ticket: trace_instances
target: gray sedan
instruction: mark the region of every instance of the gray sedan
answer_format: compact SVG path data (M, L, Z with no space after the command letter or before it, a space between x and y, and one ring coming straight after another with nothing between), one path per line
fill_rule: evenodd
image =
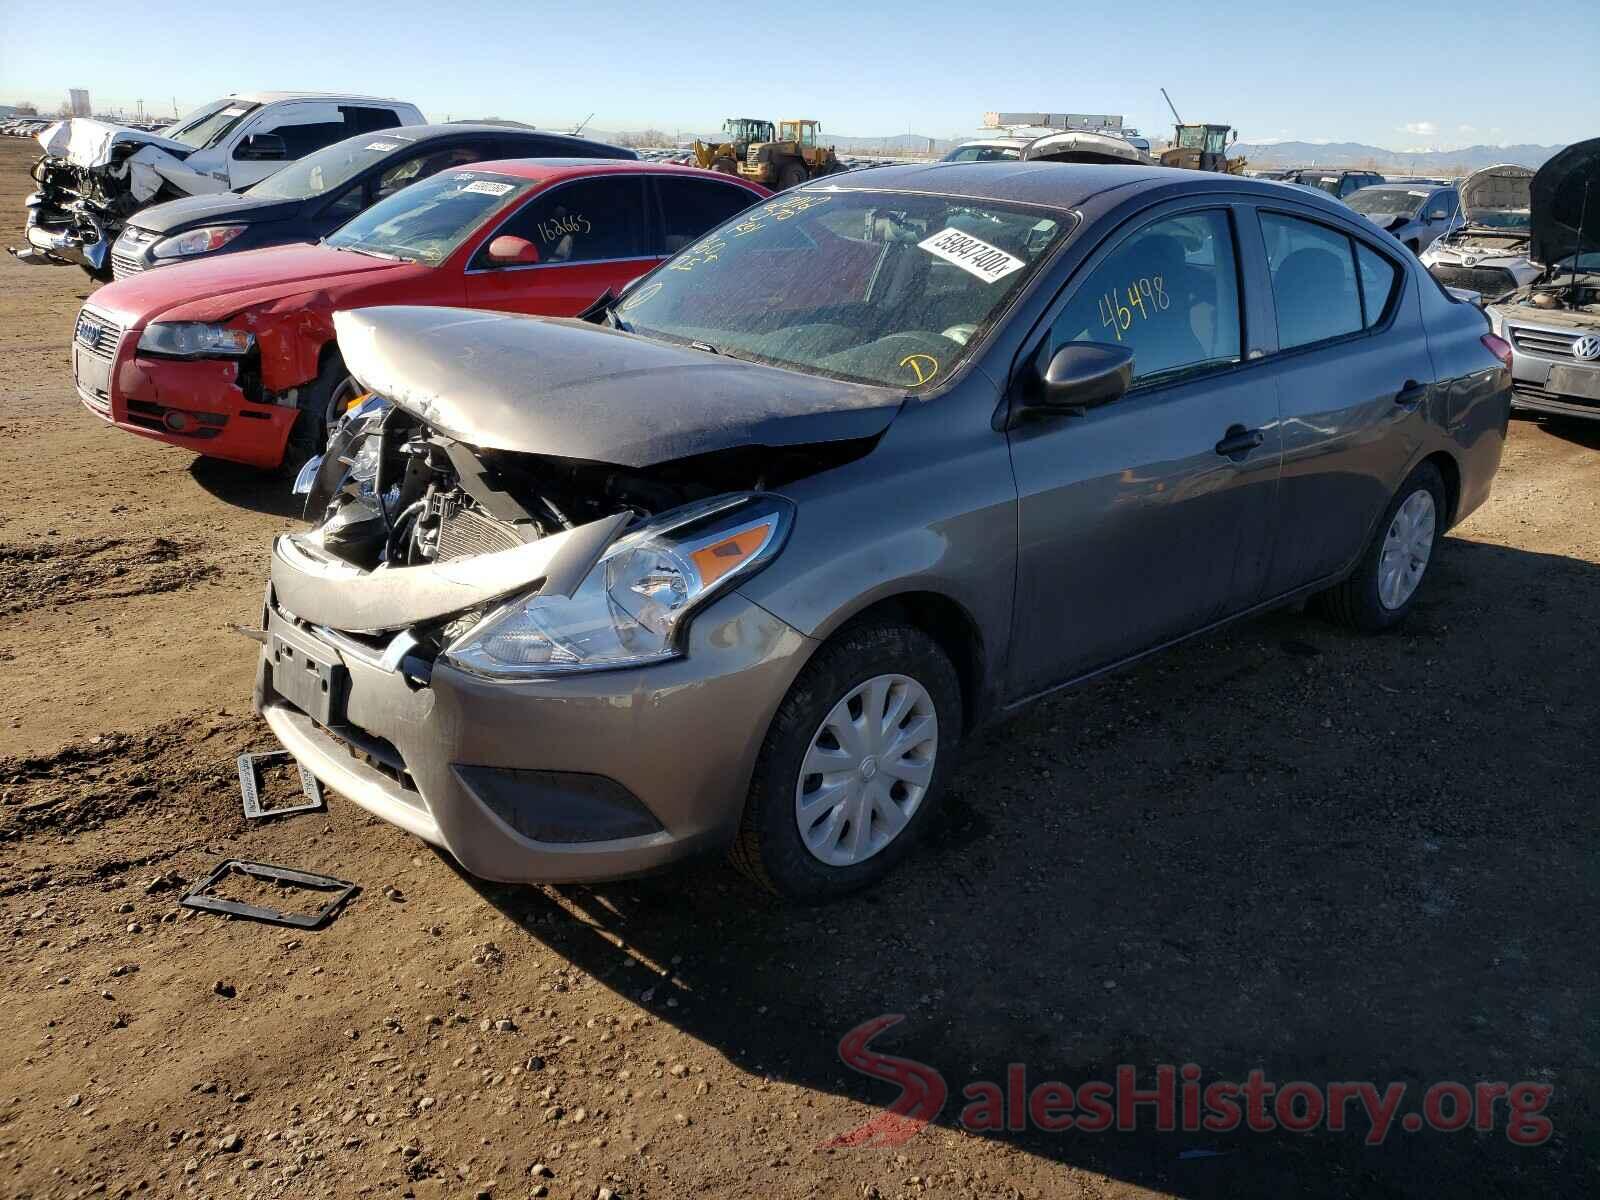
M303 474L313 528L275 543L255 702L285 746L322 781L363 807L446 850L477 875L508 881L598 880L645 872L700 851L725 849L757 883L795 901L824 900L881 878L934 818L963 740L979 725L1223 623L1309 597L1333 619L1362 630L1387 630L1412 609L1442 534L1485 501L1501 455L1509 408L1508 350L1475 307L1452 300L1399 244L1334 200L1231 176L1139 167L957 162L881 169L800 188L753 207L574 321L430 308L359 309L336 318L344 363L373 395L335 429L328 456Z

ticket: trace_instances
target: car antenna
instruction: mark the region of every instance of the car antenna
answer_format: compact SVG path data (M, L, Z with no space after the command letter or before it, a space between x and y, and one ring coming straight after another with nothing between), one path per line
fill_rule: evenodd
M595 114L592 112L571 131L571 136L579 136Z
M1591 177L1585 179L1584 196L1581 212L1569 286L1570 292L1568 304L1577 309L1579 297L1577 286L1578 267L1583 252L1584 236L1588 213L1590 188L1593 181Z

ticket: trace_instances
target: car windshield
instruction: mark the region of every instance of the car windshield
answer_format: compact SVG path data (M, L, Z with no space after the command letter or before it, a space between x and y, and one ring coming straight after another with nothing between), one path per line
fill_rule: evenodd
M395 257L435 267L494 215L535 184L534 180L484 171L457 171L435 176L402 189L358 215L323 240L329 245L384 257Z
M1424 190L1377 188L1366 188L1356 192L1347 198L1348 205L1357 212L1371 216L1414 216L1430 194Z
M942 161L951 162L984 161L1015 161L1021 158L1021 150L1013 147L986 145L961 146L947 154Z
M1075 223L1070 214L950 197L830 189L789 194L754 207L674 256L628 293L618 309L619 325L634 332L729 355L830 377L915 390L936 387L952 374L970 347L980 341Z
M223 99L211 103L193 111L161 131L161 136L198 149L215 144L249 114L261 106L255 103L233 99Z
M410 143L390 135L363 134L342 141L287 165L246 190L251 196L276 199L307 199L339 187L370 166Z
M1511 232L1528 233L1531 228L1531 215L1529 210L1503 209L1473 210L1469 223L1475 226Z

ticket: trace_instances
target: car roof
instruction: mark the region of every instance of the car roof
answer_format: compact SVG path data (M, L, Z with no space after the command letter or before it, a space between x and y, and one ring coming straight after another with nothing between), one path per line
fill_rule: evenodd
M749 186L737 177L710 171L698 167L640 160L589 158L538 157L489 160L464 165L460 170L486 171L543 182L588 175L624 173L670 174Z
M445 122L432 124L396 126L353 136L373 136L385 139L399 139L413 142L449 136L471 136L492 135L498 137L523 138L586 146L607 145L581 136L520 126L510 126L473 122Z
M226 98L262 104L301 99L330 99L379 102L391 104L404 104L408 107L415 107L410 102L398 101L393 98L351 93L335 92L289 91L247 91L228 94Z
M1245 193L1282 198L1284 184L1225 174L1155 166L1028 161L1024 162L945 162L877 167L868 172L829 176L796 189L810 192L831 190L920 192L955 198L1021 203L1069 211L1089 206L1106 207L1145 193L1188 191ZM1335 210L1344 208L1319 192Z

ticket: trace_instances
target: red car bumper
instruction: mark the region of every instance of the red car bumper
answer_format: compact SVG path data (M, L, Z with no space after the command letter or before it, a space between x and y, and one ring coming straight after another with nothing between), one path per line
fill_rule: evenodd
M211 456L266 469L279 465L298 410L250 401L239 386L240 363L225 359L180 360L140 356L137 352L138 330L124 333L113 326L102 331L97 341L80 333L73 345L74 378L79 398L88 410L120 429Z

